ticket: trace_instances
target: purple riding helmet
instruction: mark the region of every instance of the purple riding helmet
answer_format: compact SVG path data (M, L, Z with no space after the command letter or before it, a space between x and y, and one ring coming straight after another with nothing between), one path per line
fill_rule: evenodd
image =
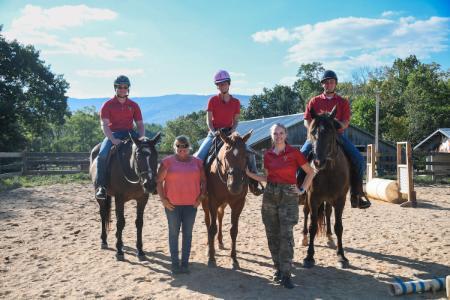
M214 83L217 84L221 83L222 82L228 81L230 84L231 80L230 76L228 72L224 70L220 70L215 74L214 79Z

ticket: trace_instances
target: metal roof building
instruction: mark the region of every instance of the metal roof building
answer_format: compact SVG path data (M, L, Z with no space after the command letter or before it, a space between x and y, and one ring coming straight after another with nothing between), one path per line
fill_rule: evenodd
M441 146L445 146L445 143L449 143L450 137L450 128L439 128L423 140L412 149L415 150L419 150L429 152L438 150Z

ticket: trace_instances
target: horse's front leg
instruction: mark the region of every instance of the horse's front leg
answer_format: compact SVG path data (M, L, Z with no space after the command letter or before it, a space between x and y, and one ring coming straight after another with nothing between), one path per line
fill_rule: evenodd
M343 228L342 221L342 217L344 205L340 206L342 207L335 207L335 233L337 237L337 248L338 262L338 266L341 268L345 268L349 267L349 262L347 258L345 257L344 252L342 241ZM341 203L345 204L345 197L341 198L343 199L339 199L338 198L337 203Z
M315 265L314 254L315 253L314 246L314 241L318 228L318 205L315 203L310 203L313 201L309 201L310 207L310 215L311 217L309 231L309 244L307 252L307 256L304 260L303 265L306 268L311 268Z
M209 255L208 266L213 267L217 266L216 265L215 254L215 248L214 244L215 236L217 232L217 226L216 222L217 214L217 207L213 204L211 203L214 201L210 201L209 206L210 221L210 225L208 229L208 235Z
M116 247L117 251L116 256L117 260L122 261L124 260L123 244L122 237L122 232L125 226L124 207L124 200L123 196L119 195L115 195L115 210L117 223L116 226Z
M234 270L239 268L239 264L237 259L236 246L236 241L238 233L238 231L239 217L242 211L245 202L244 198L241 202L240 200L239 206L237 207L232 208L231 215L231 225L230 234L232 241L231 257L233 261L233 266Z
M222 226L223 222L224 212L226 205L226 203L225 203L218 208L218 237L219 249L224 249L223 239Z
M143 222L143 216L146 205L148 201L148 194L147 194L136 200L137 204L136 208L137 208L135 224L136 224L137 239L136 242L136 254L141 261L145 259L145 253L143 250L142 234Z
M327 227L326 231L327 239L327 245L331 248L336 248L336 246L333 239L331 228L331 221L332 205L329 203L325 203L326 222L326 227Z
M309 211L310 213L309 207L307 201L306 201L303 208L304 218L303 234L302 245L304 246L308 246L308 226L307 228L308 221Z

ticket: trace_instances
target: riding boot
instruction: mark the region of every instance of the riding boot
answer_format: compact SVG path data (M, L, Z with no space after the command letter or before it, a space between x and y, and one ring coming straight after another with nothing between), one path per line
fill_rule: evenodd
M264 190L264 188L261 184L261 188L259 188L259 182L251 178L249 178L249 188L252 193L256 196L263 194ZM253 152L247 151L247 165L249 170L253 173L257 173L256 160L255 155Z
M292 282L291 278L291 274L283 274L280 283L281 285L288 289L293 289L295 287L293 283Z
M363 190L363 184L362 179L358 178L360 177L356 175L352 176L351 197L350 199L352 208L356 208L357 207L361 209L365 209L370 207L371 203L367 198Z

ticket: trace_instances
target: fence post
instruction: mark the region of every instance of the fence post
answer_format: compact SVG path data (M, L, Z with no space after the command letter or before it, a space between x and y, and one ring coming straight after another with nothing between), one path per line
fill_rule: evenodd
M22 153L22 175L26 175L28 169L27 160L28 162L27 157L27 152L25 151L23 152Z

